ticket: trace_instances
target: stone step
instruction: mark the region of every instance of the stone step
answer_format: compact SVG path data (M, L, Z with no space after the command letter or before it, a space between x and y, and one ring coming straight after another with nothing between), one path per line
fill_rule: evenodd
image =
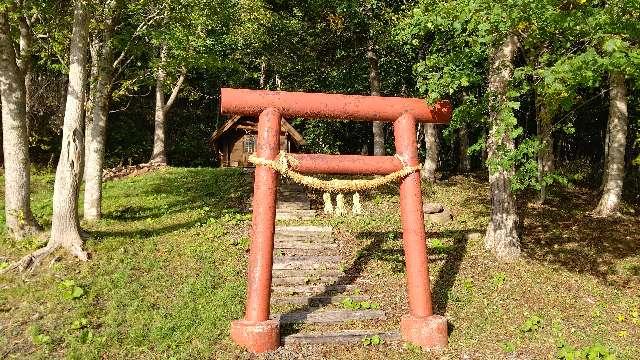
M344 299L349 298L354 301L366 301L371 299L368 295L332 295L334 296L327 295L325 296L314 295L310 296L271 296L271 304L278 304L316 306L331 304L336 304L342 302Z
M315 218L316 212L315 210L297 210L285 209L281 210L279 209L276 213L276 220L309 220Z
M303 256L297 257L279 256L274 258L273 267L274 270L292 269L338 269L342 258L339 256Z
M291 198L289 197L308 199L307 194L306 192L287 189L278 189L278 195L282 196L286 198Z
M297 276L309 277L318 276L323 277L332 276L340 276L345 274L337 269L274 269L272 272L272 278L287 278Z
M387 319L383 310L343 310L321 311L310 310L308 311L300 311L283 314L274 314L271 318L277 321L281 324L320 323L338 323L350 321L373 320L382 320Z
M293 196L279 196L277 200L277 204L298 203L302 204L302 205L306 204L309 205L311 201L307 198L303 196L299 197Z
M332 255L336 253L337 244L328 244L330 247L318 245L314 248L297 248L295 244L287 243L277 243L274 252L274 256L309 256L328 255Z
M288 186L284 185L286 186L279 186L278 191L278 193L289 194L302 194L306 196L306 191L304 187L296 186Z
M274 239L278 241L296 241L311 242L328 243L335 242L335 238L331 234L321 233L297 234L299 233L282 233L276 232L274 235Z
M383 332L375 330L342 330L342 331L315 333L301 333L284 336L283 341L285 345L302 344L358 344L362 343L363 339L378 336L386 342L397 342L402 340L401 335L398 331L393 331Z
M351 291L357 288L355 285L345 284L333 284L329 285L323 284L317 285L303 285L281 286L272 286L272 293L289 294L304 294L321 293L338 292L342 292Z
M310 208L310 202L308 201L294 201L288 200L290 201L282 202L278 202L276 206L277 210L309 210Z
M278 241L292 241L315 242L326 243L335 242L335 238L331 234L323 233L311 233L307 234L291 233L284 233L276 232L274 235L274 239Z
M350 282L354 279L353 277L343 276L301 276L279 277L274 277L272 280L272 286L280 286L303 285L333 284L338 285Z
M293 213L300 214L305 216L312 215L316 214L315 209L311 215L310 205L306 205L298 203L286 203L284 204L278 204L276 208L276 215L278 212L283 213Z
M329 242L324 243L322 242L314 242L300 241L290 240L284 241L276 239L274 243L274 248L282 250L288 249L301 250L307 250L310 252L313 250L321 250L336 249L338 246L338 244Z
M332 235L333 231L332 227L328 226L302 225L284 225L280 226L275 227L276 234L299 235L317 236L321 236Z

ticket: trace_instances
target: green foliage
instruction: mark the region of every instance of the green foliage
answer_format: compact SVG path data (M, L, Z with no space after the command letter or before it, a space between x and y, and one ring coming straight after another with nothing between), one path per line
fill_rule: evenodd
M73 330L79 330L85 328L89 326L89 322L87 318L81 317L83 318L78 319L73 321L70 327Z
M71 300L75 300L80 298L85 295L85 291L82 287L78 286L74 280L67 280L62 281L59 285L59 287L62 292L64 298Z
M35 325L29 327L28 332L29 335L33 344L38 345L46 345L51 344L52 340L50 336L43 332L43 331L39 326Z
M346 309L351 310L376 310L380 309L380 304L366 300L364 301L355 301L349 297L347 297L341 301L341 305Z
M362 343L366 346L372 345L375 346L384 344L385 341L378 335L374 335L370 337L366 337L362 339Z
M514 352L516 348L514 344L512 342L508 341L505 341L500 343L500 346L504 352L508 353L512 353Z
M441 253L443 254L451 252L453 249L453 247L442 242L442 240L438 239L431 239L430 241L429 248L434 250L437 253Z
M506 280L506 276L505 273L501 272L496 274L495 274L491 281L495 288L499 288L504 284Z
M418 346L408 342L406 342L403 344L403 348L408 350L412 353L417 354L421 354L422 352L422 348Z
M567 360L615 360L616 356L607 348L599 343L594 344L581 349L577 349L563 341L558 344L558 349L556 355L556 359Z
M520 328L520 331L526 334L527 333L531 333L539 331L543 326L543 319L536 315L533 315L528 318L527 318L523 324Z
M496 140L503 137L515 140L516 148L498 147L497 155L487 161L490 171L515 167L516 171L511 180L512 191L535 188L555 182L567 183L559 174L547 174L539 178L536 157L540 149L539 142L525 126L531 115L538 116L537 110L532 111L521 108L523 103L543 104L553 120L557 114L570 113L585 100L582 96L583 90L602 87L609 71L621 71L632 79L637 79L638 39L640 28L637 21L638 5L627 1L612 1L603 6L594 6L586 1L566 6L554 1L516 1L496 2L481 0L467 0L449 1L424 0L415 5L394 30L395 36L406 48L422 54L413 67L419 92L431 101L448 97L454 104L453 121L444 136L450 136L461 124L487 131L488 100L495 95L487 94L488 72L491 55L508 34L518 35L522 58L516 60L516 69L507 99L499 110L498 122L491 129ZM565 116L553 126L569 134L573 133L575 124L566 122L574 118ZM485 146L482 138L468 150L476 153Z

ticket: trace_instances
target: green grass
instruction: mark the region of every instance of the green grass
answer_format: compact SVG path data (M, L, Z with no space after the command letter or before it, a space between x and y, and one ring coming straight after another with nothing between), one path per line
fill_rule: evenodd
M0 358L156 359L251 358L228 339L229 322L242 316L244 308L246 259L250 215L244 210L251 191L249 176L232 169L167 169L138 177L106 182L104 193L104 219L94 224L83 224L92 237L85 245L92 255L91 261L82 264L60 253L63 258L49 266L49 260L34 274L11 274L0 277ZM592 191L576 188L554 192L544 208L523 200L523 258L513 263L498 263L482 247L482 239L465 240L465 233L484 230L489 213L486 182L472 178L456 177L424 189L426 200L442 202L454 212L454 221L446 225L428 226L431 248L431 273L435 311L448 317L450 324L450 344L447 350L427 354L411 346L389 343L372 346L361 344L350 347L307 347L291 350L309 357L354 359L367 358L386 359L459 358L467 355L475 359L515 358L538 359L552 358L568 353L612 353L619 359L640 358L640 221L635 215L609 220L591 218L587 213L597 200ZM374 325L380 328L397 329L400 315L407 313L403 257L399 224L397 188L392 186L362 196L366 216L316 219L310 223L328 223L338 229L347 272L360 275L361 292L371 295L374 303L387 313L388 320ZM44 172L34 176L33 209L43 224L50 224L52 176ZM0 254L7 259L15 259L39 245L36 241L17 242L0 239ZM348 324L352 328L365 324Z
M172 354L179 358L197 358L216 351L230 350L231 344L227 337L230 320L241 316L243 308L246 233L237 231L237 224L246 222L246 216L238 212L246 195L246 177L238 171L198 170L163 170L148 176L105 183L104 219L95 225L85 226L93 238L85 245L93 256L90 262L82 265L68 258L50 268L45 265L36 275L6 277L1 280L3 289L0 296L1 352L10 352L10 357L21 358L28 354L33 358L65 357L74 358L168 358ZM46 223L51 213L49 199L36 192L35 214ZM60 284L71 279L85 291L77 300L66 297ZM6 239L2 245L2 253L16 256L26 251ZM39 343L32 338L43 333L51 339L45 343ZM81 329L74 329L73 323L86 318L86 325ZM49 182L49 176L35 180Z

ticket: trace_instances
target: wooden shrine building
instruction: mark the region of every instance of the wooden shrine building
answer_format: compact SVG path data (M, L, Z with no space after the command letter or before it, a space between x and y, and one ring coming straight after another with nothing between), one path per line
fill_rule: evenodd
M247 117L236 115L230 118L224 125L216 130L210 138L210 143L218 157L221 167L250 167L254 166L248 160L249 156L256 151L257 118ZM305 141L301 134L292 127L286 120L282 119L280 139L280 148L288 152L294 153L298 151L301 145L305 145Z

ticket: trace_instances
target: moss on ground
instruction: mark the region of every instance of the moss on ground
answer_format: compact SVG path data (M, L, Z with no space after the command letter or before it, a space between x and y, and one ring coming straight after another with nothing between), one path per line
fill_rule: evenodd
M89 263L79 263L60 252L61 258L40 268L36 274L11 274L0 277L0 358L154 359L251 358L228 339L229 321L241 317L244 309L246 256L250 215L245 208L251 191L250 176L234 169L167 169L138 177L106 182L104 193L104 219L94 224L83 224L92 238L85 244L93 256ZM449 225L428 225L432 262L430 267L436 312L446 315L450 322L450 346L446 351L427 354L404 344L360 345L348 347L301 347L260 357L267 358L397 358L545 359L571 352L614 353L619 360L640 358L640 220L633 214L610 220L592 218L588 214L598 200L592 191L580 188L556 190L545 207L523 200L523 258L513 263L499 263L483 250L481 238L464 236L470 232L483 232L489 213L486 183L470 177L454 177L425 189L425 198L448 205L455 217ZM343 266L347 272L360 275L357 285L387 312L388 320L375 324L382 329L396 329L399 316L407 311L396 188L388 187L362 197L366 216L317 219L309 223L329 223L337 229L345 259ZM50 222L53 175L41 172L34 177L33 209L44 225ZM3 237L0 241L1 261L14 259L40 245L37 239L16 243Z

